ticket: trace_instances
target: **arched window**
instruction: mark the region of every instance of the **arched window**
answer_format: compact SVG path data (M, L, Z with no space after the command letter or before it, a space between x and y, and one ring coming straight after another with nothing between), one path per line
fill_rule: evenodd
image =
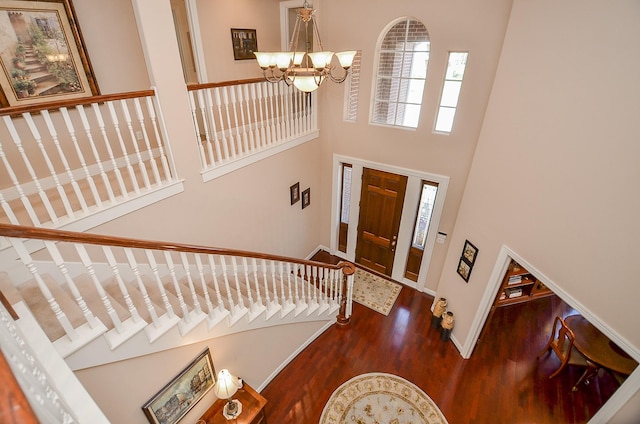
M371 119L372 123L387 125L416 128L418 124L429 59L430 43L427 29L421 22L410 18L404 18L391 26L382 39L378 47L377 70L375 81L375 94Z

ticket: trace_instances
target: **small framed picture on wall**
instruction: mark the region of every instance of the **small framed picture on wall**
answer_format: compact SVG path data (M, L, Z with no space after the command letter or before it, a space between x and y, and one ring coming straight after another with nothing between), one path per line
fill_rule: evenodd
M290 187L290 199L291 205L295 204L296 203L300 200L300 186L299 182L298 182L291 186Z
M310 205L310 188L306 188L302 193L302 209L303 209Z

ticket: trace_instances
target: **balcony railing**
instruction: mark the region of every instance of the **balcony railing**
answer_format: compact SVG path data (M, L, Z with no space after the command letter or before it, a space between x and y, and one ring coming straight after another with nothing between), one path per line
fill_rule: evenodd
M164 132L164 127L154 90L98 96L70 101L46 103L38 106L4 108L0 112L0 222L50 228L86 229L99 223L98 214L133 199L139 199L155 196L154 201L182 191Z
M316 110L313 106L313 99L309 93L304 93L282 82L275 84L269 83L262 79L247 80L218 83L197 84L188 86L191 111L196 132L203 174L203 180L206 181L288 148L317 137L318 132Z

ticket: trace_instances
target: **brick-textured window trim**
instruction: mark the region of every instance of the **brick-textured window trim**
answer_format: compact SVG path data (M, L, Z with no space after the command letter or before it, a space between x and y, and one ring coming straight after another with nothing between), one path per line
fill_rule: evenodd
M422 22L409 18L405 18L392 25L381 40L378 51L377 66L377 73L375 79L375 91L371 122L377 124L416 128L418 124L419 111L421 107L430 47L429 33Z

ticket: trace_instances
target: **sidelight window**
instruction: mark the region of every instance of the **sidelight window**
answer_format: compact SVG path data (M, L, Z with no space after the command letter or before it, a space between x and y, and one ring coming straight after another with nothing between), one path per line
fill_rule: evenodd
M341 191L340 214L339 234L338 241L338 250L346 253L350 208L350 207L352 176L352 165L344 163L341 166Z
M427 181L422 182L421 194L409 253L405 273L405 277L413 281L417 281L418 276L430 225L438 189L438 183Z
M450 133L452 130L460 93L464 74L466 67L468 53L464 52L449 52L448 65L440 101L440 105L436 119L435 132Z

